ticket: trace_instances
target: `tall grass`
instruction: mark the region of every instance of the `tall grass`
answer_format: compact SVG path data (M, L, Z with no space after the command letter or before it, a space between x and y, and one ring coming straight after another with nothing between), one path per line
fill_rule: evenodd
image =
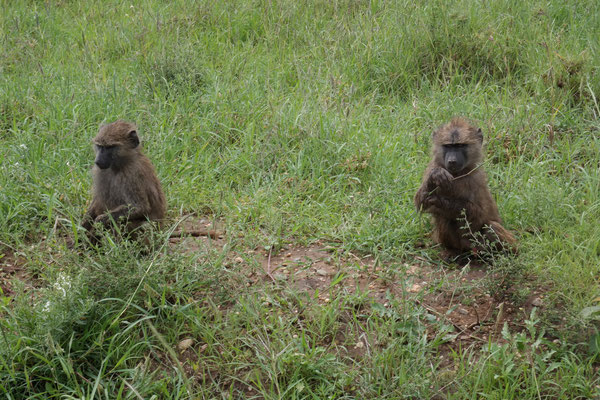
M427 2L342 0L337 1L115 2L58 1L42 3L22 0L2 3L0 78L0 254L19 256L38 287L4 299L1 313L0 390L11 398L83 397L262 398L477 398L485 393L499 398L587 398L599 396L594 359L572 346L595 332L596 315L579 311L596 304L600 271L599 70L600 5L595 1L431 1ZM413 261L415 256L437 258L437 251L420 247L431 225L415 212L411 202L427 160L430 131L456 114L475 120L484 130L489 181L506 225L518 235L520 251L513 268L535 275L547 288L547 320L554 335L566 334L570 343L537 343L537 335L507 336L505 344L490 344L485 351L454 353L454 368L438 367L447 327L437 326L435 335L426 335L427 313L412 304L393 298L390 311L379 308L364 297L340 294L326 307L289 289L261 287L240 294L243 276L228 266L224 252L179 257L168 251L149 256L123 246L109 246L108 255L76 254L65 248L61 238L81 236L78 225L90 196L91 139L100 123L121 118L137 122L145 151L154 162L165 189L172 219L191 212L225 220L232 250L326 239L347 250L374 255L387 262ZM193 360L183 366L174 361L172 348L187 335L208 347L195 346ZM368 351L353 354L359 340Z

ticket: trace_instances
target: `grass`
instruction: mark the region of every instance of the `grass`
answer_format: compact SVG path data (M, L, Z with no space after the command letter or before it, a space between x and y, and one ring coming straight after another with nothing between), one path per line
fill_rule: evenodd
M600 398L597 357L600 260L600 122L600 45L600 5L594 1L471 2L467 1L387 2L373 0L201 2L144 0L136 3L68 1L45 3L22 0L2 3L0 81L0 269L17 263L28 279L12 281L10 292L0 293L0 392L8 398L379 398ZM519 322L521 329L505 329L498 339L463 348L455 346L456 330L408 296L388 295L387 307L375 302L366 291L348 292L342 284L330 287L328 303L282 282L247 285L247 271L232 263L229 254L324 240L343 254L371 255L388 267L385 278L404 285L393 264L439 263L439 250L428 245L429 220L415 213L412 200L428 158L430 131L456 114L469 117L484 130L489 181L505 223L519 238L520 255L490 266L490 291L526 298L531 283L545 288L543 310ZM101 252L68 250L64 238L81 241L79 223L90 197L91 139L100 123L120 118L137 122L145 150L155 164L169 201L169 216L174 220L191 213L222 221L227 231L225 249L189 251L167 246L165 236L154 235L155 250L149 253L134 242L107 243ZM497 272L510 278L510 288L493 282ZM176 346L188 337L194 345L183 352ZM245 268L260 272L260 267L250 262Z

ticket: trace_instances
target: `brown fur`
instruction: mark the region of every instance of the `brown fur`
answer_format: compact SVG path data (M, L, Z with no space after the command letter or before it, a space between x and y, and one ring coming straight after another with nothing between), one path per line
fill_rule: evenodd
M91 205L86 214L82 225L93 237L94 225L98 223L106 228L111 226L112 220L123 223L124 233L130 232L149 220L160 220L164 218L166 210L166 199L163 193L160 182L150 161L142 152L140 146L132 144L129 138L130 134L136 135L136 126L132 123L119 120L101 127L97 136L93 139L93 143L100 146L115 146L113 161L109 168L101 169L95 164L92 171L93 179L93 197Z
M491 242L496 242L496 247L501 248L507 244L512 247L516 241L510 232L503 227L497 206L489 190L487 183L487 176L482 166L482 145L483 137L481 131L461 118L454 118L433 133L432 159L425 172L422 184L413 199L418 210L432 214L435 226L432 238L450 250L462 252L479 248L473 245L473 235L481 234ZM462 170L452 173L445 168L443 145L460 144L466 145L466 162ZM463 212L465 212L469 230L465 226Z

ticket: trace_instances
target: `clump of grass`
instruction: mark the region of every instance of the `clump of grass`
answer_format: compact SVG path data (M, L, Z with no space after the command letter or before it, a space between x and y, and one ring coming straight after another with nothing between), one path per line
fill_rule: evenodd
M209 83L207 81L208 77L201 64L202 56L200 52L177 46L169 51L162 54L151 56L147 55L142 59L141 66L140 75L146 78L145 83L152 98L173 99L180 96L191 97L200 96L206 89Z
M572 348L559 340L551 341L547 339L534 310L525 324L524 331L516 334L510 333L505 326L502 332L505 343L491 343L483 348L477 359L473 359L474 353L457 354L460 367L451 383L453 395L457 398L482 395L491 396L518 396L524 398L552 398L573 397L592 398L598 395L597 377L590 379L582 378L595 369L591 360L584 361L574 352ZM462 368L468 364L470 368ZM459 360L464 356L464 361Z

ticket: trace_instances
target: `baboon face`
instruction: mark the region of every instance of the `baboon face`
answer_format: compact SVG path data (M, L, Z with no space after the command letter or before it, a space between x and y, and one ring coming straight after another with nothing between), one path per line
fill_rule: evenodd
M93 139L94 147L96 153L95 164L102 170L110 168L119 169L126 164L133 149L137 148L140 142L137 134L135 125L122 121L117 122L107 125L101 127L97 136Z
M481 130L469 124L462 119L456 118L449 123L436 130L433 135L433 147L434 155L437 165L442 166L451 173L455 175L466 169L474 166L481 161L482 155L482 150L483 135Z
M454 173L462 171L464 169L467 159L467 145L462 143L456 144L447 144L442 146L443 150L444 166L449 172Z
M95 160L95 164L101 169L106 169L110 167L113 162L116 150L115 150L117 146L107 146L95 145L96 156Z

